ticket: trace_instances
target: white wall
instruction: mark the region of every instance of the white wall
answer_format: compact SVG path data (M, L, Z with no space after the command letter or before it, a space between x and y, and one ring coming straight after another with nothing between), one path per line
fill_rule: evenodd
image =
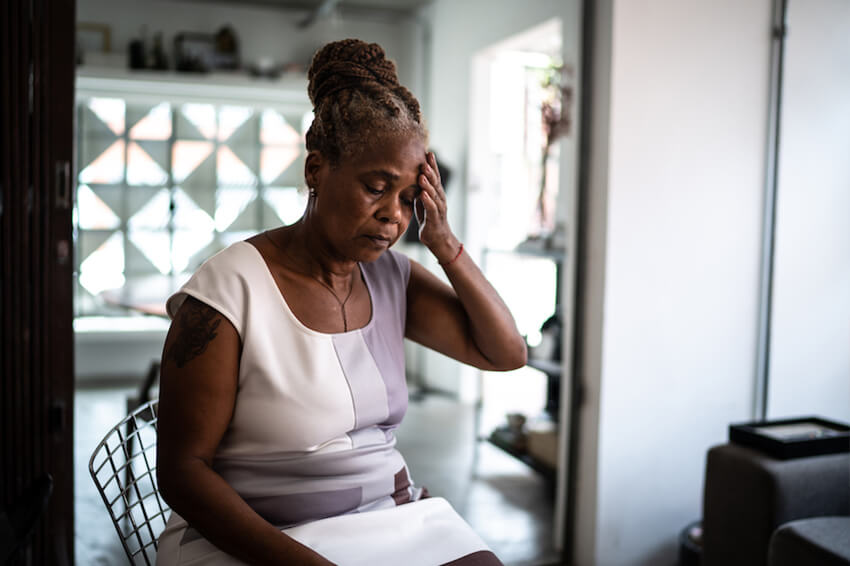
M850 3L846 0L792 0L789 5L782 106L776 225L772 323L767 407L770 418L778 418L814 414L850 422Z
M587 300L590 312L584 349L587 362L588 401L583 410L580 453L577 564L674 564L677 535L686 523L699 518L706 448L726 440L728 422L751 418L754 384L757 303L768 88L770 0L702 2L612 0L598 3L602 35L609 34L608 46L594 53L598 98L592 119L593 153L591 157L591 238L591 252L589 269L592 283Z

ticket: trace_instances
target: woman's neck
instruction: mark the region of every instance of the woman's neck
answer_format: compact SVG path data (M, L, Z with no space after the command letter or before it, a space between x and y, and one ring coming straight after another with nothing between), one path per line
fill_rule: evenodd
M329 244L311 224L307 215L294 224L283 228L271 236L289 260L295 270L324 282L334 288L348 288L353 274L358 265L356 261L339 257L333 250Z

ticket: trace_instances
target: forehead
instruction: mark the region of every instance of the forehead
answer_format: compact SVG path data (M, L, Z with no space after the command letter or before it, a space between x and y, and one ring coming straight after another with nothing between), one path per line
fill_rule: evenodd
M408 174L418 174L419 166L425 162L425 149L424 140L415 135L397 135L393 136L383 136L370 141L362 146L356 154L349 157L343 157L340 164L340 168L359 173L374 170L385 170L399 175Z

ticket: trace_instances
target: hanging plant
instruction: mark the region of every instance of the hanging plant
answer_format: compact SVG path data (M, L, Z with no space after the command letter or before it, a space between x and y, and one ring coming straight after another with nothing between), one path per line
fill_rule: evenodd
M546 68L543 73L542 87L547 94L541 106L541 115L544 138L544 145L542 149L540 190L537 201L537 210L542 228L552 212L548 210L546 201L547 167L553 145L561 138L570 133L572 121L570 113L574 89L571 82L572 74L572 68L563 64L553 64Z

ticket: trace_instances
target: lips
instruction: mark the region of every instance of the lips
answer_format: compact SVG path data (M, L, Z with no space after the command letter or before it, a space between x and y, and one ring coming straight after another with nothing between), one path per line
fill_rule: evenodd
M380 235L366 235L367 240L368 239L378 246L385 247L389 246L392 242L392 238L388 236L378 234Z

